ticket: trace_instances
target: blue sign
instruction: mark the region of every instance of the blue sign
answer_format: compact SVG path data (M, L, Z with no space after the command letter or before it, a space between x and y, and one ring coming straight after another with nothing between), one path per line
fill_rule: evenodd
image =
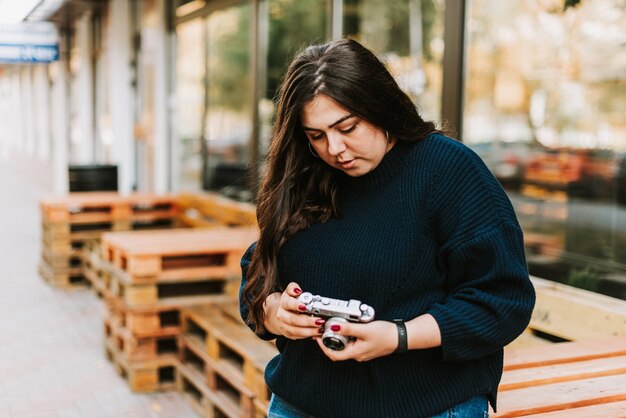
M56 27L51 22L37 22L35 23L23 23L12 25L0 25L0 63L43 63L55 61L59 59L59 37Z

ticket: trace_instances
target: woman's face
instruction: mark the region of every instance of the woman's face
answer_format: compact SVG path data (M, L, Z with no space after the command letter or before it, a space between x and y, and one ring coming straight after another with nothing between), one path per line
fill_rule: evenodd
M325 95L320 95L304 105L300 117L304 131L314 150L325 163L353 177L361 176L375 169L389 150L395 145L395 139L388 140L385 131L361 119Z

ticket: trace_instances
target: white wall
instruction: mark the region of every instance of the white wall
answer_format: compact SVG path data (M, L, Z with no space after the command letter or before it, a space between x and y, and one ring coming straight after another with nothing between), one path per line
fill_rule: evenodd
M59 61L50 64L50 74L52 83L51 98L52 136L53 140L52 151L53 181L53 190L55 194L62 194L67 193L69 188L68 171L69 147L69 125L68 78L67 63L63 61Z
M111 148L111 160L118 165L118 186L120 193L127 194L131 192L135 181L134 169L135 165L133 123L133 113L134 109L131 79L131 48L129 0L117 0L109 2L109 26L106 30L107 34L108 74L109 96L108 112L110 118L113 141Z
M72 127L72 145L74 149L72 162L78 164L94 164L94 105L92 53L91 46L91 13L85 13L77 19L75 34L76 40L75 45L78 70L74 80L72 96L75 102L73 106L76 119L76 125Z

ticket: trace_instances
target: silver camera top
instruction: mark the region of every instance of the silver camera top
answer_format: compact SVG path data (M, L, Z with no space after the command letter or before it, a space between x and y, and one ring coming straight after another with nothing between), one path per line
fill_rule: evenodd
M370 306L353 299L347 301L314 295L309 292L304 292L297 299L306 306L307 313L314 315L329 317L340 317L353 322L371 322L374 318L374 309Z

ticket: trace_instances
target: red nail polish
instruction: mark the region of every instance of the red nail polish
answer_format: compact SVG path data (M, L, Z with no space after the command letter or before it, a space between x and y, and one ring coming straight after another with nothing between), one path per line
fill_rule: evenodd
M337 331L338 331L342 328L338 325L335 324L331 325L331 330L336 332Z
M324 332L324 328L322 327L318 329L318 333L321 334L325 333Z
M293 290L296 295L298 295L303 291L299 288L296 288Z
M299 305L298 308L301 311L306 311L307 309L305 305Z
M325 323L325 320L321 319L317 319L315 322L315 325L321 326L322 325Z

